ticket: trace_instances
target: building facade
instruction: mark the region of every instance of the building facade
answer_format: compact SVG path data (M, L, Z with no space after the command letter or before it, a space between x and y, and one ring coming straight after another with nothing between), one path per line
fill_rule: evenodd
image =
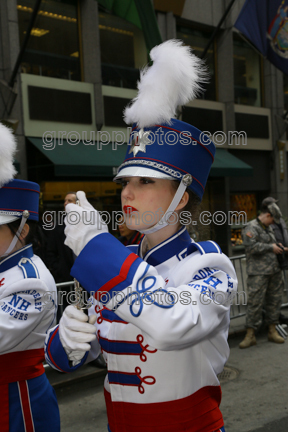
M109 2L90 0L42 0L26 47L23 53L15 81L11 84L11 77L27 32L36 2L32 0L0 0L0 61L1 119L15 126L18 143L17 157L19 177L40 182L44 209L60 208L67 191L83 189L98 209L110 211L120 209L120 188L111 181L125 154L129 132L122 118L123 107L135 96L139 70L149 59L143 32L131 17L135 11L128 11L125 19L107 9ZM211 235L229 255L242 253L240 231L245 219L229 217L231 211L246 212L248 221L256 216L263 198L271 195L278 198L284 216L288 216L288 192L286 126L283 115L288 87L286 77L239 36L233 27L245 0L236 0L231 10L205 56L211 79L202 96L181 109L180 118L211 134L217 148L216 155L202 205L205 218L192 232L196 239ZM196 55L201 56L213 32L231 0L154 0L153 4L162 40L177 38L193 48Z

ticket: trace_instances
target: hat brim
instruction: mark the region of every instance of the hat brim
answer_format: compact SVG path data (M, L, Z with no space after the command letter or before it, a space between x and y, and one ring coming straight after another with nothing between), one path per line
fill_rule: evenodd
M167 174L162 173L156 170L151 169L143 167L126 167L121 170L113 179L113 181L117 181L116 182L122 178L129 177L148 177L162 179L175 180L175 178Z
M279 200L272 197L268 197L264 199L261 204L262 208L264 205L264 207L268 207L270 205L274 203L278 203Z
M2 225L10 223L18 219L19 219L19 217L11 215L0 215L0 225Z

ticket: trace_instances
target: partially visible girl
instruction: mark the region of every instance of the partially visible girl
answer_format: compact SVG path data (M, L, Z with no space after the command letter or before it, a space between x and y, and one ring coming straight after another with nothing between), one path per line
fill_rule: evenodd
M40 189L38 184L28 181L13 179L14 169L12 164L13 156L16 146L14 137L8 128L0 124L0 261L0 404L1 432L60 432L60 422L59 411L55 393L44 373L44 341L47 332L54 322L57 308L56 286L52 276L40 258L33 253L33 244L38 218L39 193Z

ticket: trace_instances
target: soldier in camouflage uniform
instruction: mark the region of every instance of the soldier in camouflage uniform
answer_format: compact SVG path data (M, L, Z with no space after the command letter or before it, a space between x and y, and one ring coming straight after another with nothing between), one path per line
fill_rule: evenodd
M268 211L262 212L257 219L252 221L243 229L242 236L245 247L247 268L248 308L246 318L247 333L244 339L239 346L241 348L247 348L256 344L255 331L261 325L262 319L262 309L265 301L266 321L269 326L268 340L277 343L284 343L284 339L278 334L275 327L278 323L279 319L283 288L283 279L281 270L278 262L277 255L282 253L283 249L276 244L276 240L272 228L269 226L275 222L278 224L282 213L277 205L275 203L268 205Z

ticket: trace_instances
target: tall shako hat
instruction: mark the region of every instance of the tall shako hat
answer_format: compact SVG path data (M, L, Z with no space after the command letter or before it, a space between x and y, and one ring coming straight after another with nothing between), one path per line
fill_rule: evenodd
M0 123L0 225L7 224L19 219L20 223L18 230L5 254L6 256L12 251L25 224L27 219L38 221L39 217L38 211L39 205L39 197L40 189L39 185L33 182L15 179L12 179L16 173L13 163L14 155L16 151L16 141L14 136L10 129Z
M120 166L114 180L118 180L124 177L139 176L174 180L178 180L180 184L172 202L160 222L150 229L140 231L147 234L156 231L169 224L165 219L165 215L174 211L181 199L187 187L202 199L205 187L215 153L215 145L206 135L193 126L175 118L178 105L184 105L196 97L201 89L200 83L207 82L207 75L206 68L202 61L192 53L191 48L183 45L181 40L170 40L153 48L150 55L154 65L142 69L138 86L138 95L124 111L125 123L133 125L125 160Z
M15 179L3 185L0 189L0 225L10 223L17 219L21 218L24 212L30 212L27 219L39 221L39 212L38 214L40 188L38 184L33 182ZM1 141L1 134L0 139Z

